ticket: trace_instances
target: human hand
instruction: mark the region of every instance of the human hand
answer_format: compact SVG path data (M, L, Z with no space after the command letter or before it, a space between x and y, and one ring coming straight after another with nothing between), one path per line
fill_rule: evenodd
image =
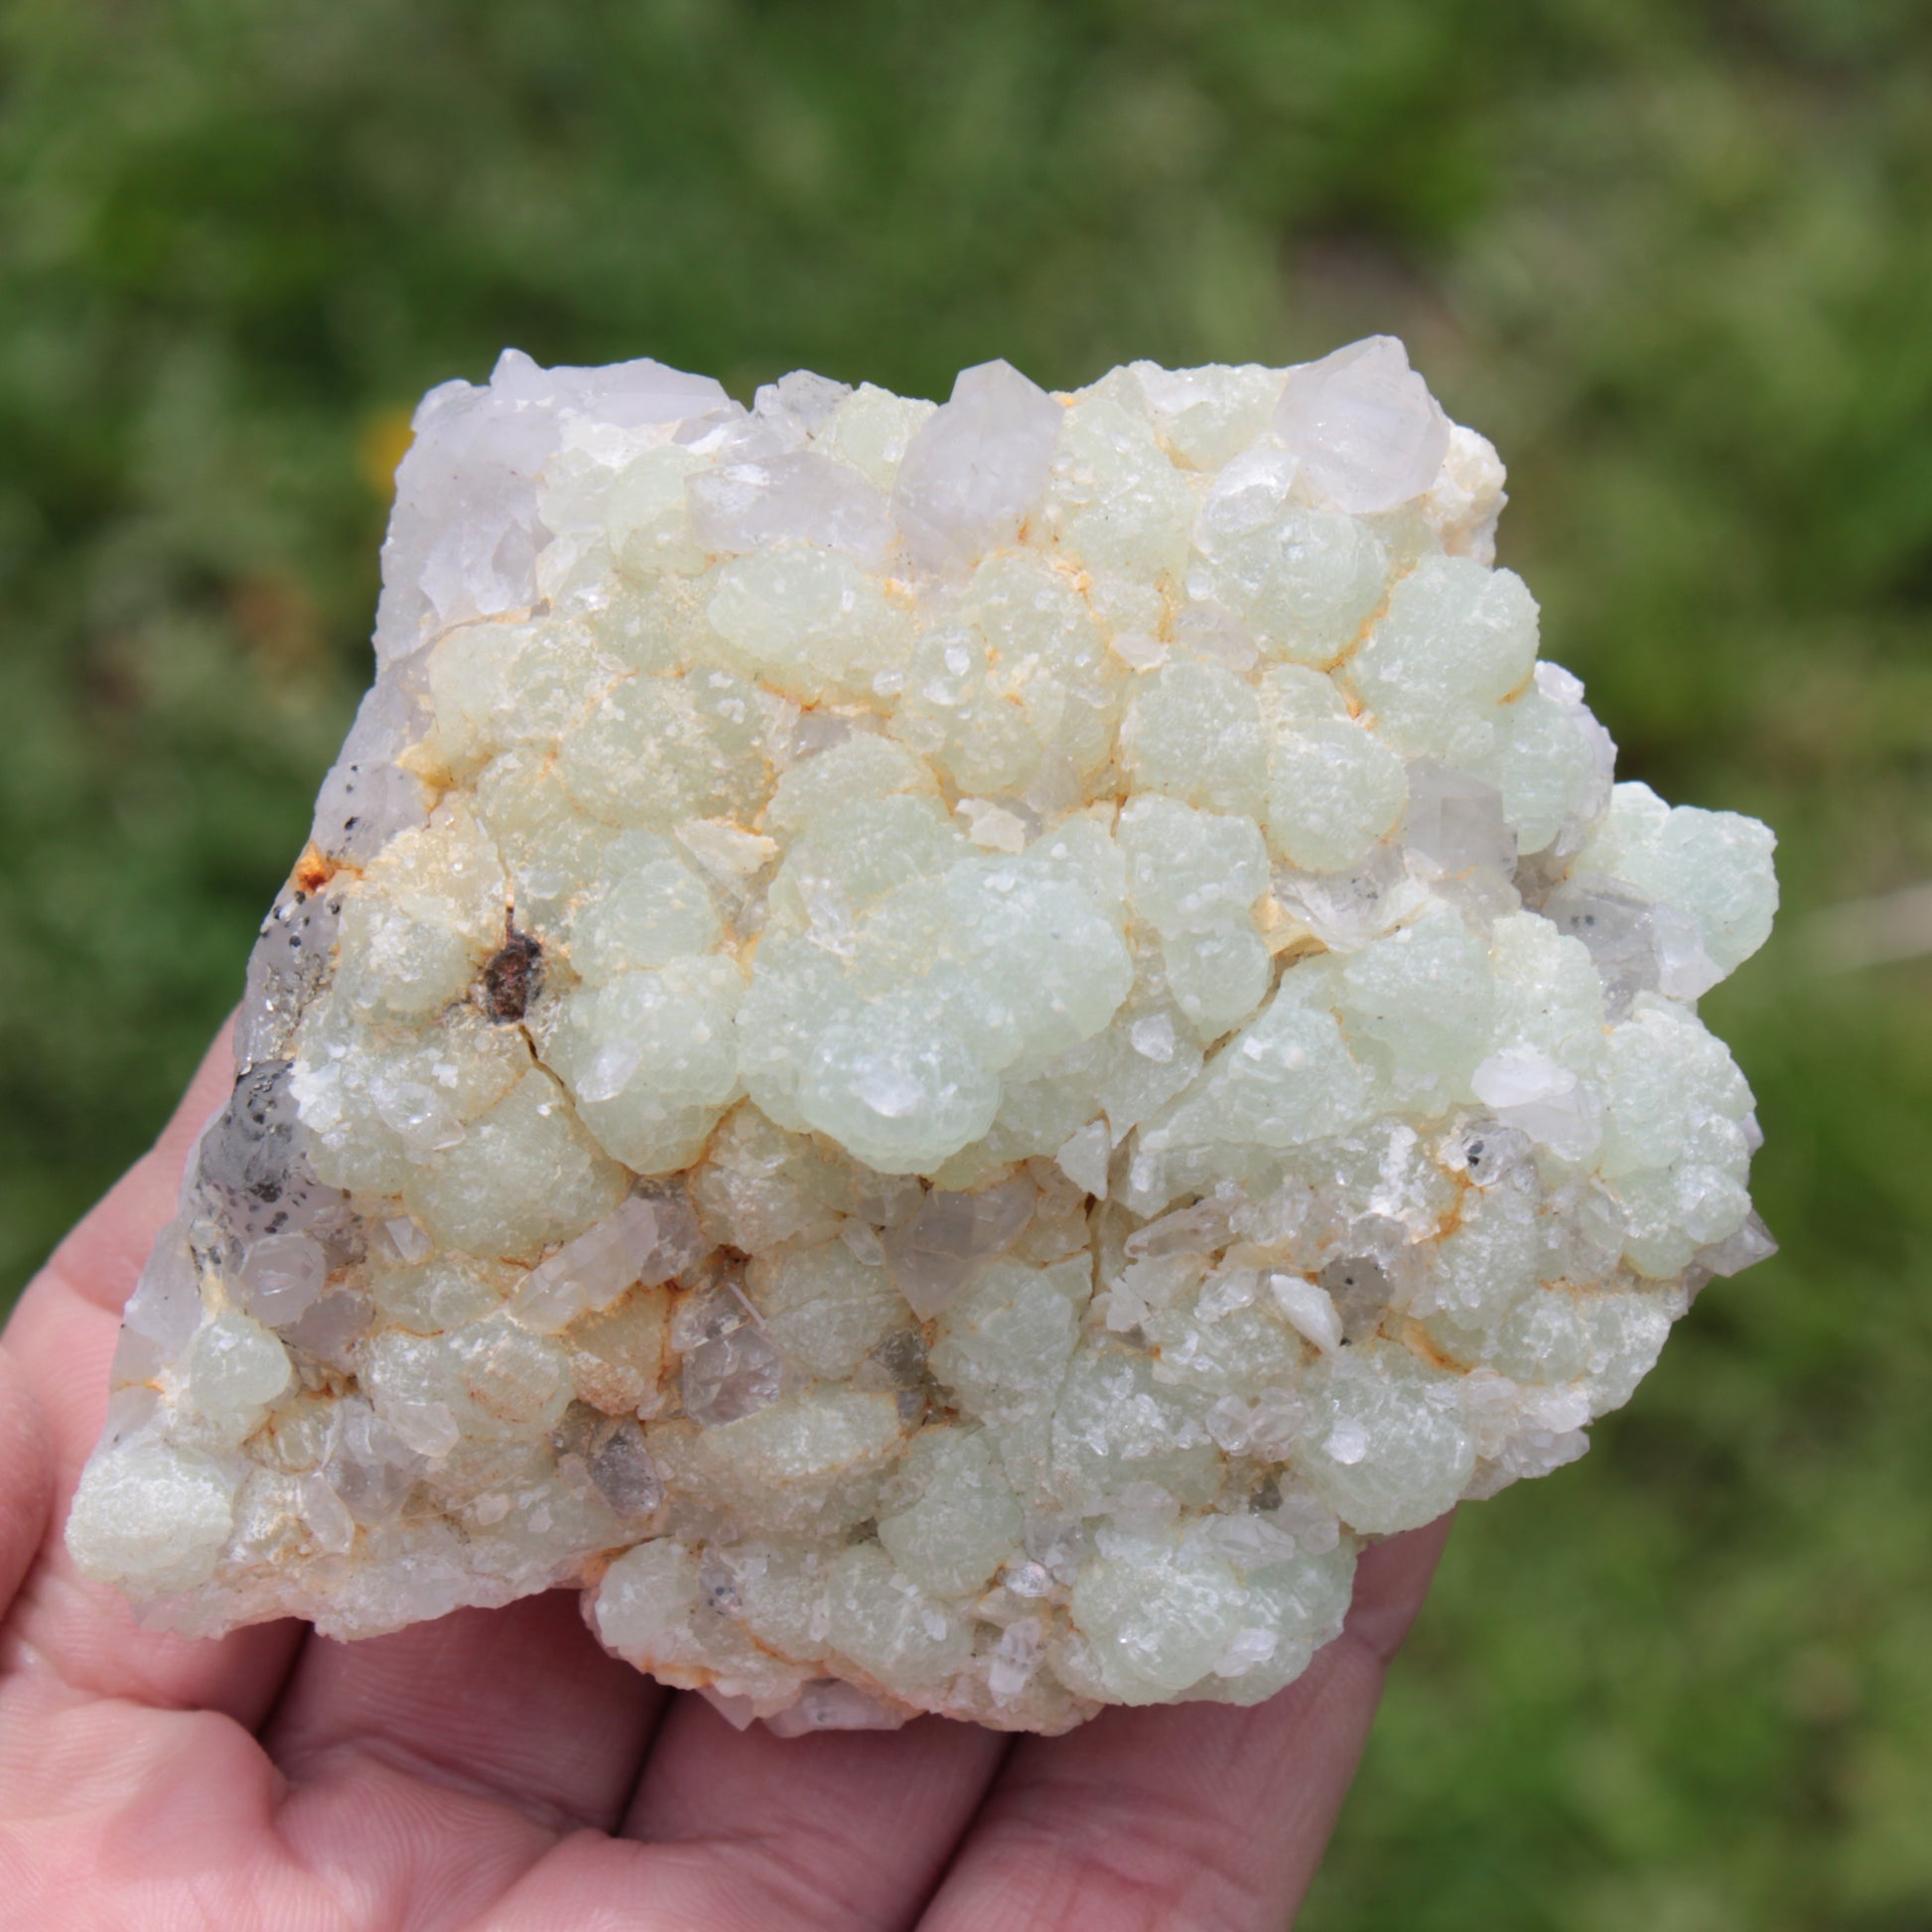
M121 1599L78 1579L61 1541L68 1505L100 1424L120 1310L175 1199L192 1141L233 1078L226 1037L216 1043L161 1141L71 1233L25 1295L0 1343L0 1921L40 1931L268 1928L643 1932L796 1932L917 1926L921 1932L1105 1932L1281 1927L1291 1920L1320 1856L1363 1744L1386 1665L1420 1606L1449 1522L1392 1539L1363 1556L1346 1630L1288 1691L1252 1711L1210 1704L1111 1711L1062 1738L1015 1738L932 1718L894 1733L832 1731L782 1741L759 1726L739 1733L696 1696L668 1692L601 1651L565 1590L346 1646L285 1621L195 1642L140 1629Z

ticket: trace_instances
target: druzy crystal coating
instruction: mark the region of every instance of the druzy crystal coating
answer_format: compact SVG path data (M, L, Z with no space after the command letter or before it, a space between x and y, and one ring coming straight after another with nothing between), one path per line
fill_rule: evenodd
M188 1633L290 1613L350 1638L570 1584L607 1647L746 1724L887 1726L920 1711L1050 1732L1112 1705L1269 1697L1338 1631L1360 1547L1582 1454L1587 1421L1626 1400L1701 1286L1770 1251L1746 1194L1752 1096L1694 1002L1765 940L1776 898L1766 829L1612 781L1613 747L1570 674L1538 659L1538 607L1492 552L1504 473L1485 439L1448 421L1395 340L1377 337L1296 369L1124 367L1077 394L1049 395L1004 362L964 370L944 406L793 373L740 407L716 382L647 362L545 370L509 351L487 384L432 391L398 476L370 690L250 965L233 1096L200 1141L180 1205L128 1307L108 1419L68 1529L80 1568Z

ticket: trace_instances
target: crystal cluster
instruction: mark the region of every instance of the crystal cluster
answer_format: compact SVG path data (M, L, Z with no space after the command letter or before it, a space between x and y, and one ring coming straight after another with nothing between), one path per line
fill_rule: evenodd
M1338 1630L1360 1546L1581 1455L1588 1420L1624 1402L1702 1284L1770 1251L1746 1196L1752 1096L1694 1002L1765 939L1776 897L1765 828L1612 782L1613 748L1571 674L1538 660L1537 605L1491 554L1504 474L1486 440L1448 421L1391 338L1291 369L1134 365L1057 396L998 361L962 372L945 406L794 373L739 406L714 382L648 362L544 370L519 353L427 397L399 475L370 691L251 963L233 1088L127 1311L109 1417L68 1530L79 1567L189 1633L289 1613L349 1637L572 1583L607 1647L748 1724L889 1725L919 1710L1050 1732L1111 1704L1267 1698Z

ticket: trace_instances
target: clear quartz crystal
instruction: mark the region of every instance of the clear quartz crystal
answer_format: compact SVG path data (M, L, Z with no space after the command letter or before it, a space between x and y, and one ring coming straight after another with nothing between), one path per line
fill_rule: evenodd
M1337 350L1320 360L1290 370L1276 417L1276 428L1322 494L1334 508L1359 514L1393 509L1428 490L1441 473L1449 444L1449 424L1419 374L1411 370L1405 346L1395 338L1375 337Z
M291 1613L347 1638L570 1584L617 1654L777 1733L895 1725L925 1710L1018 1730L1061 1731L1108 1704L1267 1698L1338 1631L1360 1546L1582 1454L1590 1418L1625 1401L1696 1294L1773 1251L1745 1189L1758 1132L1748 1088L1692 1004L1764 941L1776 899L1765 828L1613 781L1613 747L1570 674L1537 659L1537 606L1492 554L1504 474L1484 439L1449 423L1397 342L1376 337L1295 369L1132 367L1056 396L1001 361L963 371L942 406L793 372L741 408L716 382L649 362L551 371L509 351L484 387L447 383L423 402L385 549L377 676L250 963L233 1095L200 1140L179 1202L126 1310L108 1417L67 1531L77 1564L161 1626L196 1634Z

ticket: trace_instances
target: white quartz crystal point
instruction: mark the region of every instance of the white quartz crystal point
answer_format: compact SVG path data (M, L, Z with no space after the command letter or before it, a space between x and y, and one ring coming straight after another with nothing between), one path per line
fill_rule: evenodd
M1042 493L1062 412L1053 399L1005 361L994 361L961 371L949 400L913 437L900 464L893 499L893 514L914 560L929 570L949 570L965 565L1012 535Z
M1378 335L1340 348L1317 361L1290 369L1276 416L1276 429L1330 506L1356 515L1390 510L1425 493L1436 480L1449 447L1449 424L1420 375L1411 369L1406 348L1398 339Z
M1038 1190L1031 1178L1024 1174L975 1193L931 1192L913 1218L887 1232L882 1243L898 1289L920 1319L934 1315L972 1276L1013 1243L1034 1211Z
M581 1314L607 1308L631 1285L656 1286L698 1258L702 1251L690 1205L678 1188L662 1188L626 1198L610 1216L555 1251L526 1277L511 1305L520 1321L543 1330L560 1330Z
M604 368L542 367L518 350L505 349L484 388L454 380L430 391L414 415L414 440L398 468L396 504L383 553L384 592L377 624L378 655L407 655L425 640L431 628L506 613L535 602L537 556L553 536L540 518L536 487L574 416L644 434L735 406L715 379L674 370L647 357Z
M207 1129L122 1321L105 1423L67 1527L79 1573L125 1591L147 1622L193 1635L289 1614L349 1638L570 1585L607 1647L743 1725L891 1728L925 1711L1018 1731L1060 1732L1106 1706L1270 1698L1339 1630L1360 1547L1581 1455L1589 1420L1625 1401L1699 1292L1774 1251L1746 1189L1759 1133L1745 1081L1694 1003L1765 940L1777 898L1766 828L1614 781L1614 749L1573 676L1540 658L1536 601L1492 556L1502 466L1479 435L1447 425L1396 342L1377 337L1302 368L1134 366L1057 397L998 361L964 371L943 408L793 371L741 407L713 381L648 362L547 371L519 353L425 400L385 547L377 673L249 965L232 1093Z

